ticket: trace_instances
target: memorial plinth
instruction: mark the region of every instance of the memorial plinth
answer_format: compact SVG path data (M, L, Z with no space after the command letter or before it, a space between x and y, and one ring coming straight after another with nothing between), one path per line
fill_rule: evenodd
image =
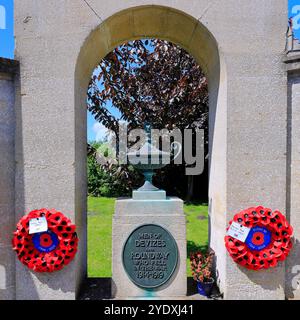
M133 193L133 198L117 199L113 220L112 243L112 293L115 298L136 298L155 299L185 296L187 292L186 257L186 222L183 210L183 201L177 197L166 198L164 191L142 192L138 191Z

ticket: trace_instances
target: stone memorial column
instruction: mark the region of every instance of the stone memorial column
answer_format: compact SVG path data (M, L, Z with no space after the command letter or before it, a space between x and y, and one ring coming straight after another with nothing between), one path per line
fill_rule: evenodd
M113 219L112 254L113 273L112 290L113 296L119 298L164 298L180 296L185 296L187 292L186 257L186 222L183 210L183 201L177 197L168 198L163 190L157 191L134 191L132 198L117 200Z

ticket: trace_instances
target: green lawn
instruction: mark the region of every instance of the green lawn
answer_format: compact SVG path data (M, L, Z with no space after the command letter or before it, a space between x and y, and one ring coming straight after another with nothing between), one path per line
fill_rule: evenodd
M112 222L112 217L114 210L115 198L99 198L89 197L88 200L88 277L111 277L111 244ZM200 249L206 249L208 241L208 209L207 205L184 204L184 209L187 220L187 246L188 252L194 251ZM189 262L187 259L187 268L188 276L192 276L189 267Z

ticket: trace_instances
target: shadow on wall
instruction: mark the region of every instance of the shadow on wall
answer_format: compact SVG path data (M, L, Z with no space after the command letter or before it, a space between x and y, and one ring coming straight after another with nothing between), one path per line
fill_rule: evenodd
M37 273L29 269L17 261L18 267L22 268L22 281L19 281L18 285L17 290L25 291L28 293L25 297L24 292L22 292L22 299L27 300L43 300L42 292L41 288L38 291L36 287L37 283L33 278L37 278L39 282L39 287L45 287L45 291L49 288L56 291L61 291L65 293L72 292L74 291L74 286L68 275L69 273L73 273L75 277L75 265L73 261L67 266L62 270L51 273ZM49 297L49 292L46 297L47 301L49 299L56 300L56 294L53 290L53 297ZM68 299L68 296L65 298Z
M300 293L300 241L294 238L293 247L286 260L282 262L279 262L277 267L273 268L265 269L258 271L254 271L246 269L241 266L237 265L240 270L245 274L250 281L258 285L267 290L275 291L276 290L282 288L282 284L285 284L284 291L286 299L299 299ZM265 279L269 279L268 283Z
M293 166L292 155L292 151L295 146L293 146L294 141L292 135L292 131L293 119L293 87L294 85L298 86L300 83L298 72L294 75L289 74L288 83L287 106L288 106L287 113L288 122L287 129L287 142L288 147L287 158L287 186L286 200L287 208L287 218L291 223L291 210L294 210L295 206L292 202L292 192L291 190L293 182L292 177L295 171L297 166ZM286 299L300 299L300 242L298 239L294 239L293 247L286 261L285 280L285 291Z
M285 278L286 285L285 290L286 298L289 299L299 299L300 293L300 242L297 238L293 244L293 248L291 252L287 259L286 268L286 280ZM295 264L296 261L298 261L298 264Z
M11 300L15 299L15 254L12 249L11 239L15 228L15 150L14 146L15 128L15 95L17 76L20 64L16 61L0 57L0 223L0 300Z
M284 271L282 267L284 266L284 262L279 262L277 267L255 271L253 270L249 270L237 264L237 266L240 270L240 271L244 273L249 280L249 281L254 283L266 290L274 291L278 289L282 288L282 283L284 283L283 279L284 275ZM268 281L265 280L268 279Z

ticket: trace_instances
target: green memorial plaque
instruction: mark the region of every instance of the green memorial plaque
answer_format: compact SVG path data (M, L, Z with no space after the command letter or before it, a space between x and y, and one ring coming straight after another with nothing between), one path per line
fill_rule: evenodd
M176 268L178 260L178 250L176 242L172 235L165 229L159 225L151 224L147 224L139 227L132 232L125 243L123 250L123 265L130 279L138 286L147 289L151 289L160 287L170 279Z

